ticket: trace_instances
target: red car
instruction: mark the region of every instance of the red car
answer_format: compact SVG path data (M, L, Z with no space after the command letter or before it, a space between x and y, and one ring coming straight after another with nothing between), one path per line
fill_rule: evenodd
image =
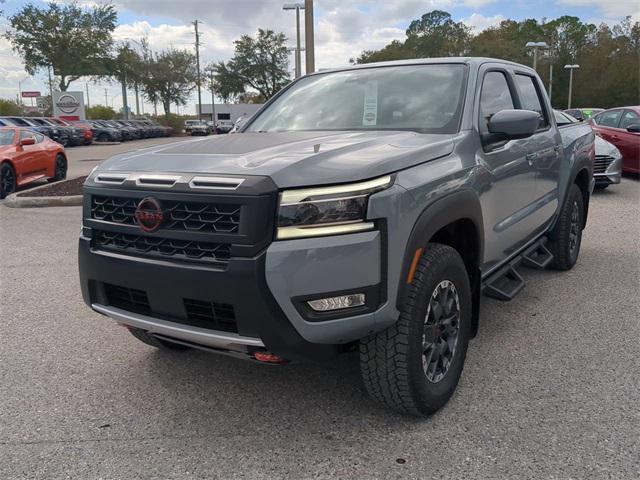
M593 130L604 139L616 146L621 153L623 158L622 171L629 173L640 174L640 106L633 106L629 107L622 107L606 110L594 116L590 120Z
M47 178L51 181L57 181L66 178L67 162L65 151L63 147L42 134L23 128L12 128L0 128L0 199L13 192L19 187L40 179Z
M52 122L56 123L58 125L82 129L83 141L84 145L91 145L93 142L93 133L90 125L82 122L76 122L72 123L69 121L65 120L55 117L48 117L47 119Z

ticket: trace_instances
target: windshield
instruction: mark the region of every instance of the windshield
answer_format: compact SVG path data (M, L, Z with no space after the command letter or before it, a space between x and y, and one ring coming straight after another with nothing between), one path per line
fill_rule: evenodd
M11 145L13 144L14 132L13 130L0 130L0 145Z
M314 75L301 79L284 92L248 126L247 131L267 132L272 131L327 130L409 130L425 133L453 133L457 131L461 114L466 72L465 66L460 64L435 64L369 68Z

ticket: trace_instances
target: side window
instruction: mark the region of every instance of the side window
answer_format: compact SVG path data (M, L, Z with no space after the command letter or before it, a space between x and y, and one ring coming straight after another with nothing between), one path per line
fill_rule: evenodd
M545 128L550 124L542 104L543 104L538 89L535 78L527 75L520 74L516 74L515 79L519 89L522 108L527 110L531 110L539 113L541 117L540 120L539 128Z
M564 113L555 110L553 111L557 126L561 126L566 125L577 122L577 120Z
M23 140L27 138L33 138L36 142L37 144L37 138L35 133L31 131L25 130L21 130L20 133L20 140Z
M36 142L37 143L41 143L44 139L44 135L37 133L35 134Z
M483 81L480 100L480 133L488 133L488 122L492 115L502 110L509 109L514 109L514 104L507 80L503 72L491 71L485 74Z
M596 123L601 126L617 128L620 118L621 114L621 110L613 110L609 111L603 112L595 117Z
M631 110L626 110L622 116L620 123L619 128L626 129L630 126L636 124L640 124L640 118L637 113Z

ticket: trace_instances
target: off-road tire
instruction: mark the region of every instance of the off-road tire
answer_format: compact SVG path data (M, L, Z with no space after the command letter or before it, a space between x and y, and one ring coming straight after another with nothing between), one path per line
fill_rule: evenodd
M463 367L471 331L472 301L468 274L462 259L454 248L429 242L419 260L398 320L394 325L381 332L362 339L360 343L360 362L362 377L368 393L376 400L399 412L419 416L429 416L444 406L452 395L458 383ZM459 316L457 342L450 361L449 367L438 382L429 381L423 365L425 321L433 293L445 281L451 282L457 291Z
M577 261L580 249L583 227L585 223L584 218L584 202L582 193L580 189L576 184L572 184L566 201L560 213L551 236L552 240L549 243L549 249L554 257L549 267L558 270L568 270L572 268Z
M144 330L136 328L129 328L130 333L136 338L142 342L146 344L162 350L179 351L186 350L191 347L175 343L165 341L157 338L149 334Z

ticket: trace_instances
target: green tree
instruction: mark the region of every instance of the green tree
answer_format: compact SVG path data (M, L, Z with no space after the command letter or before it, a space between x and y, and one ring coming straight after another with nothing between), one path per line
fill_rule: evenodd
M95 105L86 109L86 115L88 119L101 120L108 120L116 118L116 111L112 108L108 106L100 105Z
M0 99L0 115L15 116L22 115L22 109L20 105L14 100Z
M205 69L206 84L209 91L213 90L217 96L221 98L225 104L235 101L238 97L244 93L246 89L244 81L237 75L230 71L227 65L223 62L209 64Z
M44 9L29 3L9 18L9 30L5 35L24 62L26 71L32 75L40 70L52 67L54 72L58 77L60 91L66 91L70 83L85 75L94 75L105 71L104 59L108 54L112 46L112 33L116 26L117 16L114 6L110 4L93 6L89 9L84 9L75 3L64 5L51 2Z
M374 51L365 51L354 61L358 63L365 63L413 58L442 57L459 56L467 53L471 37L471 29L461 22L455 22L449 13L439 10L435 10L425 14L421 18L412 21L406 31L406 38L404 42L395 40L380 50Z
M195 87L196 75L195 56L187 50L172 49L155 54L148 52L143 54L142 71L144 75L140 80L142 89L146 97L153 103L161 102L166 116L171 113L171 104L186 105L190 95Z
M240 95L248 89L256 91L266 100L272 97L290 81L288 70L289 64L286 37L283 33L276 33L271 30L259 29L256 39L246 35L234 42L235 46L234 56L227 63L221 62L214 65L216 76L217 91L221 97L228 96L229 98Z

